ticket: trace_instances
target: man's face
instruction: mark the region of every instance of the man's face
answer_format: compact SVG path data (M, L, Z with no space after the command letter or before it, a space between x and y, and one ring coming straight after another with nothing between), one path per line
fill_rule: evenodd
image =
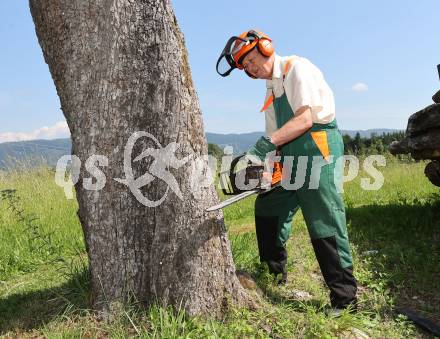
M242 63L244 69L255 77L259 79L265 79L270 80L272 77L273 69L274 55L267 57L263 56L255 47L251 52L247 54Z

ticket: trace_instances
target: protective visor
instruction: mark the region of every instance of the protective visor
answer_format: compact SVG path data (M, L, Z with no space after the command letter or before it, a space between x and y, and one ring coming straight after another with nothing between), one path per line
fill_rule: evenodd
M234 59L234 55L238 53L241 49L247 45L251 44L254 41L251 39L244 39L239 37L233 36L227 42L218 60L216 65L216 69L217 73L223 77L227 76L236 68L242 69L242 66L238 64ZM240 59L246 55L244 54Z

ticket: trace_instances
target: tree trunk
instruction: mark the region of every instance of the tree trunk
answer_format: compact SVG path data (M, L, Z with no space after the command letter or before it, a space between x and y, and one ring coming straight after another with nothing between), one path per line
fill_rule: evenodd
M213 184L202 180L200 190L194 190L194 164L192 160L185 164L168 164L167 170L176 178L181 194L158 177L145 176L140 193L152 202L166 196L162 203L155 207L147 207L134 196L128 186L130 179L125 166L133 163L134 178L153 172L154 155L136 161L132 160L147 149L160 149L154 139L143 133L135 143L132 155L124 162L124 148L133 132L144 131L150 133L164 147L175 141L180 146L175 153L177 160L190 156L194 159L208 153L199 105L191 76L183 36L178 26L169 0L29 0L39 42L53 78L72 137L72 151L82 162L79 180L75 186L79 207L78 215L83 228L90 264L94 305L97 309L105 309L114 302L123 302L130 293L146 305L156 302L166 305L182 306L190 314L209 314L221 315L228 302L248 306L253 303L236 278L229 244L221 213L206 213L205 209L218 201ZM91 154L103 155L108 158L108 167L103 162L99 168L107 179L104 189L93 191L84 188L84 179L92 177L83 165Z

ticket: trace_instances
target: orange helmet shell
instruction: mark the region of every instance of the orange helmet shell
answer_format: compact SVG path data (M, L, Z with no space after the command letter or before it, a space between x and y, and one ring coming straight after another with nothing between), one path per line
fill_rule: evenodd
M233 56L234 61L239 69L244 69L241 63L245 56L256 47L258 48L259 52L265 56L270 56L274 53L274 49L272 44L272 40L268 36L261 32L258 32L253 30L249 30L239 35L240 39L247 40L246 44L241 41L237 40L234 45L234 49L239 47L241 43L243 45Z

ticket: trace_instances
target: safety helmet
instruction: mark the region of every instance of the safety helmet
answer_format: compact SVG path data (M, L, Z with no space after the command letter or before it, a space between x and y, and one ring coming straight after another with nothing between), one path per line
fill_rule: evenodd
M253 30L244 32L238 36L231 37L226 44L216 64L216 69L218 74L224 77L228 76L232 71L233 69L237 68L241 70L244 69L242 63L245 57L255 48L263 55L267 57L271 56L274 52L272 41L268 36L261 32ZM247 75L255 79L255 77L245 70ZM229 66L229 69L224 70L225 66Z

